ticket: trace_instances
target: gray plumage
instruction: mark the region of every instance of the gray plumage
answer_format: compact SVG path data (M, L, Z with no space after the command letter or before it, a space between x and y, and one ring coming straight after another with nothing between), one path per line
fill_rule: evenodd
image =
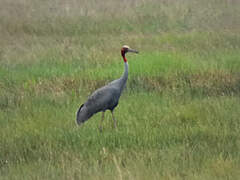
M126 84L128 77L128 64L125 55L128 52L133 52L137 53L137 51L131 49L127 46L123 46L122 50L121 51L124 61L124 72L122 76L118 79L113 81L106 85L98 89L94 92L92 94L84 104L82 104L77 113L77 122L79 125L83 123L96 113L103 111L102 119L101 123L102 122L104 117L104 113L106 110L110 110L112 112L112 116L114 121L114 125L116 128L116 120L115 120L113 115L113 111L118 104L119 99ZM101 125L100 127L100 131L102 129Z

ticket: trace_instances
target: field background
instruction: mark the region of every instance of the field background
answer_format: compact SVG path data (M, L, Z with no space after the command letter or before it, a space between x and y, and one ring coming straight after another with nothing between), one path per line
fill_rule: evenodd
M49 1L29 0L0 0L0 179L112 179L138 179L199 180L240 179L240 28L240 0L125 0L120 1L106 0L53 0ZM118 122L118 129L114 130L110 112L106 112L103 133L98 132L101 114L96 114L81 129L75 125L75 113L79 107L95 89L121 76L124 68L119 49L125 44L140 51L139 55L128 54L129 68L129 80L126 88L115 111L115 115Z

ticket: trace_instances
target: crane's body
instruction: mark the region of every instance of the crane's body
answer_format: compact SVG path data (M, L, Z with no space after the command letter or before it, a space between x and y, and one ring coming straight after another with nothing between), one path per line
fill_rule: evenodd
M128 46L123 46L121 52L124 62L124 72L122 76L118 79L113 81L106 85L98 89L94 92L92 94L84 104L82 104L77 113L77 122L79 125L83 123L87 120L93 115L98 112L103 112L101 124L102 122L104 117L104 113L106 110L110 110L112 112L112 116L114 121L114 125L116 128L116 120L115 120L113 115L113 111L118 104L119 99L123 90L126 85L126 84L128 77L128 64L125 55L128 52L132 52L139 53L135 50L131 50ZM100 130L102 130L102 128L100 125Z

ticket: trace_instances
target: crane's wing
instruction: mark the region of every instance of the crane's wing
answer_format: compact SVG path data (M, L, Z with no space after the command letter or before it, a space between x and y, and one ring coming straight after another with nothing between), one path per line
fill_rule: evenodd
M105 86L95 91L88 99L85 104L89 111L93 112L91 113L96 113L100 111L104 111L108 109L112 110L117 104L120 96L120 93L119 89L113 86Z
M79 125L87 120L94 114L100 111L104 111L108 109L112 110L117 106L120 95L121 94L119 88L114 87L116 86L107 85L95 91L88 99L79 109L77 113L77 122Z

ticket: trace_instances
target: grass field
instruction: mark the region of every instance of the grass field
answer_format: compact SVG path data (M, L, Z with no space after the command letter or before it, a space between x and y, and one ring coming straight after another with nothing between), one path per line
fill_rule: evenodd
M240 20L240 1L228 0L140 0L118 1L106 0L99 2L95 0L44 1L30 0L0 0L0 7L0 179L112 179L134 179L199 180L240 179ZM130 54L127 56L129 63L129 77L127 86L115 111L118 127L115 131L110 113L106 112L103 133L98 132L101 114L96 114L81 127L76 126L75 115L78 108L95 89L121 76L124 68L119 49L125 44L141 52L137 55Z

